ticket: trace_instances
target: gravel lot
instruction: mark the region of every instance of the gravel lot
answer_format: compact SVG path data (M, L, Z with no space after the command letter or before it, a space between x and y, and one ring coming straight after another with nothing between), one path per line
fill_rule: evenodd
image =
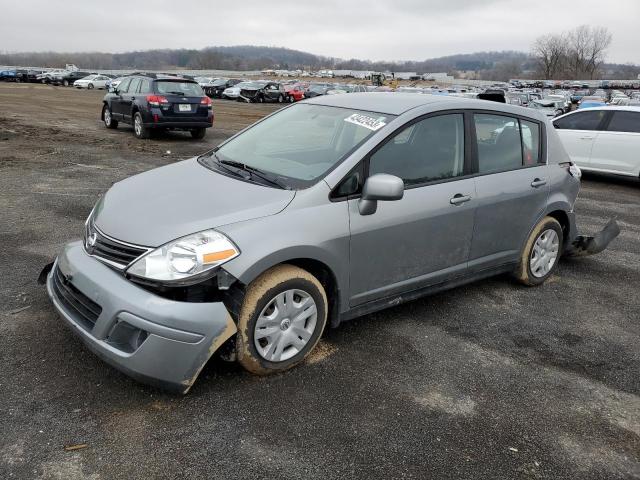
M178 133L147 141L136 140L128 126L108 132L99 121L101 92L32 85L0 84L0 478L66 479L161 478L312 478L605 479L640 479L640 182L603 177L586 177L577 205L578 225L584 232L596 232L612 216L618 219L623 232L607 251L595 257L562 262L556 275L542 288L524 288L503 276L366 316L329 331L308 364L278 376L258 378L222 361L211 361L188 396L173 396L136 383L92 356L60 321L36 280L41 268L53 258L64 243L81 235L82 224L99 194L124 177L200 153L277 107L214 101L217 122L202 142ZM86 443L86 448L66 452L64 447Z

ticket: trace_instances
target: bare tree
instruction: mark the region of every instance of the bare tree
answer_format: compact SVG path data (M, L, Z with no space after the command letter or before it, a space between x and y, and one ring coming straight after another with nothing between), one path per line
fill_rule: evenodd
M594 27L582 25L569 32L567 36L568 42L568 65L573 78L579 78L583 76L593 79L605 59L606 51L612 40L612 36L605 27Z
M539 37L535 42L532 48L532 52L537 61L539 70L544 79L548 79L557 78L562 75L567 54L566 47L566 40L563 34L547 36Z

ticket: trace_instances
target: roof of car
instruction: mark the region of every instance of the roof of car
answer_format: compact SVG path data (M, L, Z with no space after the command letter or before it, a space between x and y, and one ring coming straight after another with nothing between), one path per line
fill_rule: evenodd
M626 106L610 105L606 105L594 107L589 107L590 110L602 110L623 111L640 112L640 106ZM602 103L600 102L585 102L586 104L595 103ZM574 112L569 112L572 113Z
M504 112L535 117L538 115L527 108L502 103L456 96L420 94L416 93L382 92L369 92L365 93L355 93L344 95L335 95L321 96L306 100L305 103L339 107L380 113L392 115L400 115L415 108L427 105L441 104L442 109L450 108L454 109L459 108L503 111Z

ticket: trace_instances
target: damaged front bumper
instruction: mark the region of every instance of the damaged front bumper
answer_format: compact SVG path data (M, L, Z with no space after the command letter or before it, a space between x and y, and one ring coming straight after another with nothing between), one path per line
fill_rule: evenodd
M223 303L197 303L172 301L153 294L135 285L118 273L86 254L81 242L74 242L65 246L47 277L47 292L59 314L88 347L103 360L137 380L167 389L185 393L191 388L201 370L214 352L237 331L236 326Z
M619 235L620 229L615 219L611 219L603 229L594 236L588 236L578 235L567 248L564 254L569 257L578 257L591 255L599 253L606 249L609 244Z

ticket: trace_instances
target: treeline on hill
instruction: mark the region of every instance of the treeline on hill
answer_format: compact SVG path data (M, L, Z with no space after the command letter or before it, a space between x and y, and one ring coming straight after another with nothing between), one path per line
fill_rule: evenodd
M83 52L75 53L42 52L26 53L0 53L0 64L5 65L60 67L68 63L73 63L84 69L138 69L142 70L197 69L237 70L290 69L316 70L320 69L390 71L427 73L444 72L457 76L463 71L467 77L482 79L505 80L512 78L541 78L540 52L535 50L531 54L517 51L496 51L454 55L420 61L392 62L374 62L366 60L333 58L285 48L248 46L210 47L202 49L164 49L118 53ZM604 64L600 57L597 70L592 73L607 78L636 78L640 71L640 67L633 65L620 65Z

